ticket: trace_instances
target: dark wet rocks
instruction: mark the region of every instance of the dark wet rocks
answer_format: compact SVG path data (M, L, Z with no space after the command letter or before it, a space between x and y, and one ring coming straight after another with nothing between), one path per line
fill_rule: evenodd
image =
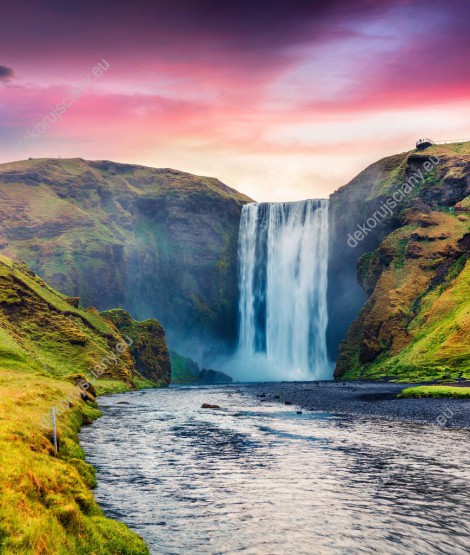
M311 412L347 415L355 416L361 418L366 417L399 420L438 425L438 419L445 411L453 416L446 421L446 427L470 429L470 404L469 400L441 398L398 399L397 395L404 389L416 384L405 384L377 382L290 382L266 384L256 384L244 386L243 392L251 394L261 400L260 393L264 393L263 397L272 402L278 402L287 405L295 405L299 411L305 410Z

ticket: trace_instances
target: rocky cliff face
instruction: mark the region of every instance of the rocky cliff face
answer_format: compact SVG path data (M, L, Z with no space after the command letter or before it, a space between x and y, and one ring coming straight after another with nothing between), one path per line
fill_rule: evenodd
M135 366L138 372L158 385L166 386L170 384L171 380L171 367L169 354L165 338L165 333L160 323L156 319L151 319L141 322L136 321L131 317L129 313L122 309L114 309L101 313L101 316L112 323L130 345L129 348L135 363Z
M346 339L341 345L335 373L336 378L389 378L413 380L466 377L470 376L470 269L469 265L470 221L468 210L470 206L470 144L436 146L422 152L412 152L385 159L370 167L332 197L331 287L330 292L332 306L330 339L336 331L335 341L366 296L366 301L350 328ZM357 295L356 272L358 281L364 292L362 297ZM341 321L340 331L333 329L339 317ZM347 246L348 237L353 246ZM335 278L335 272L340 272L339 278ZM387 203L391 209L385 210Z
M156 317L163 323L171 343L177 347L194 338L200 340L210 338L230 344L236 334L236 303L237 298L236 257L238 227L241 208L249 199L212 178L199 177L169 169L156 169L109 162L88 162L81 159L59 160L41 159L0 165L0 252L19 258L56 288L102 310L118 306L127 309L139 320Z

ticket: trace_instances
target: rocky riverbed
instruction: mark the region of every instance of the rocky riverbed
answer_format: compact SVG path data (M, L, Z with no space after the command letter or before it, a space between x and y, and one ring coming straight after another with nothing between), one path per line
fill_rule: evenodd
M244 392L248 392L258 398L260 402L275 401L282 403L292 403L293 409L341 414L352 414L360 416L412 421L448 427L470 429L470 400L438 398L406 399L397 399L397 395L404 389L418 384L406 384L367 382L284 382L282 383L266 383L245 385L241 386Z

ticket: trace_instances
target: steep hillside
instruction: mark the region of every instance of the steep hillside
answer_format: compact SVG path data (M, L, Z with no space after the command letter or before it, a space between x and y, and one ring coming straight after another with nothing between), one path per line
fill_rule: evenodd
M470 143L456 145L436 146L422 152L413 152L383 160L367 169L348 185L336 192L332 199L335 234L333 244L338 248L342 241L341 257L332 250L333 269L343 272L343 284L352 282L352 273L356 271L355 259L359 258L357 269L358 280L367 297L367 301L349 330L347 340L341 344L335 375L342 378L390 378L411 380L470 377L470 270L468 261L470 250L470 220L468 211L470 203ZM353 247L347 245L347 240L370 218L388 202L400 190L407 191L385 217L376 214L377 225ZM341 307L336 302L336 317L347 314L349 319L358 303L354 296L356 285L349 289L353 301ZM348 205L352 211L340 219L339 214ZM404 183L412 184L405 190Z
M385 158L369 166L350 182L333 193L330 198L329 288L328 292L329 314L328 346L331 359L336 359L338 345L346 335L349 327L366 300L366 296L356 280L356 263L362 254L375 250L386 236L403 225L403 211L412 206L419 207L421 202L432 208L450 208L470 194L469 176L470 142L460 144L436 145L424 151L415 150ZM388 211L386 202L391 208L394 193L400 200L400 191L409 181L411 188L395 206ZM360 233L364 226L366 231L354 247L354 233ZM365 224L376 213L375 227L369 227Z
M123 339L116 329L104 320L94 308L85 310L78 308L77 298L69 298L52 289L40 278L31 272L27 267L0 256L0 367L6 369L30 371L38 371L58 377L80 372L89 374L93 372L101 380L111 379L121 383L123 388L134 386L134 381L140 379L140 375L134 370L134 364L128 347L116 350L117 345L122 345Z
M236 321L236 254L239 217L242 205L251 200L213 178L199 177L169 169L158 169L101 161L38 159L0 165L0 253L19 257L54 287L102 310L118 306L130 311L138 319L157 317L163 324L171 342L178 346L186 339L208 337L229 341L234 340Z
M32 553L54 554L85 553L107 554L112 553L147 554L148 550L141 539L122 524L106 519L93 497L91 490L96 484L93 468L85 462L85 456L78 443L78 432L83 424L88 424L100 414L95 401L95 394L154 385L136 372L126 340L93 309L81 310L76 299L59 294L24 266L0 255L0 550L1 554ZM53 447L51 412L53 406L57 412L58 452Z

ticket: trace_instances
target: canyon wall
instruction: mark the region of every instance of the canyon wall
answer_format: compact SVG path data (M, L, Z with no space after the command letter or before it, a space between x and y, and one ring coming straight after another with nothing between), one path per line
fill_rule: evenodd
M329 343L333 353L341 337L347 337L340 345L335 374L336 378L390 378L414 380L468 376L470 371L469 257L470 229L470 143L435 146L424 151L413 151L384 159L370 166L350 183L332 195L330 205L331 222L329 298L330 310ZM389 199L400 199L393 204Z
M23 261L55 288L101 310L119 307L126 309L137 319L159 318L173 347L192 354L191 345L203 345L207 348L232 345L236 338L237 308L237 282L236 259L238 230L241 207L251 200L213 178L197 176L169 169L156 169L104 161L90 162L79 159L38 159L0 165L0 252Z

